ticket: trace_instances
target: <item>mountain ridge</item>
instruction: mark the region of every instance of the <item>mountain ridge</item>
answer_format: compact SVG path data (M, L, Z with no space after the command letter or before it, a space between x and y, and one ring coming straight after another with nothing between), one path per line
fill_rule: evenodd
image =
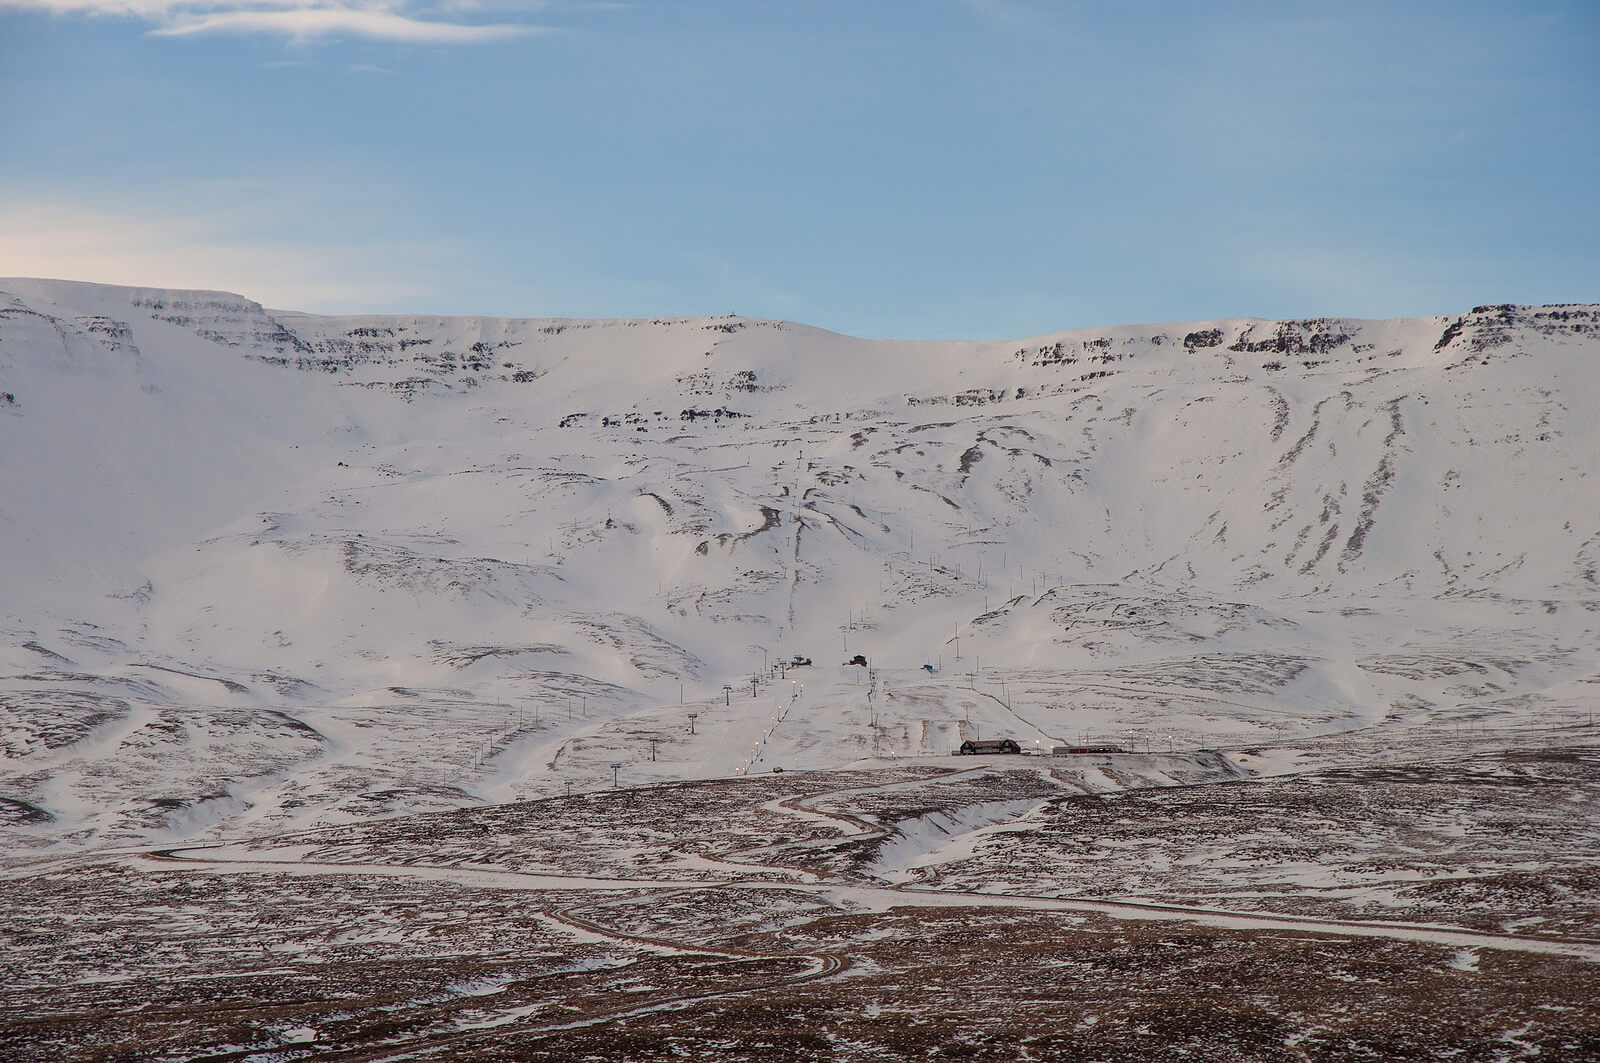
M1478 307L1462 315L1385 321L1240 319L1080 330L999 343L867 341L788 323L728 317L626 321L310 315L268 310L241 295L9 280L0 290L0 551L9 572L0 618L0 701L17 744L1 794L55 817L37 840L304 819L310 823L608 782L611 761L658 779L746 772L755 765L826 766L886 752L946 755L964 735L1003 727L1029 742L1134 730L1215 742L1565 718L1600 678L1600 517L1593 500L1600 436L1585 414L1600 398L1600 307ZM171 783L174 815L143 811L163 733L225 797L196 782ZM799 685L766 669L796 654L816 659L805 724L786 714ZM672 735L661 759L640 761L643 734ZM266 735L319 736L287 755ZM864 651L874 676L835 664ZM694 743L678 732L698 707Z

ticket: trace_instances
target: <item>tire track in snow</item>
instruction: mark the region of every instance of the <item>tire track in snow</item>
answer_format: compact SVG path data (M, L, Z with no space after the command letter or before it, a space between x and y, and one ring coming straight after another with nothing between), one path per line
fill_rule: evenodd
M353 862L345 863L263 859L241 860L183 857L180 853L214 846L194 846L148 851L137 855L141 860L196 869L246 872L257 870L295 874L374 874L389 877L420 877L485 888L558 889L619 889L632 891L629 896L600 903L602 907L639 903L638 891L668 890L652 899L658 903L674 896L718 889L807 887L793 882L725 882L600 879L587 879L487 870ZM776 989L785 989L842 974L851 967L851 958L839 952L773 954L680 942L657 936L630 933L611 928L576 911L590 903L542 913L547 920L575 932L595 935L625 947L669 955L722 957L738 964L809 960L810 968L795 975L763 979L722 988L669 995L646 1004L610 1008L561 1022L516 1026L519 1036L538 1036L689 1007L701 1002ZM320 1053L317 1058L351 1063L391 1063L443 1051L480 1038L499 1035L516 1021L516 1008L506 1020L453 1031L424 1034L401 1043ZM775 872L792 874L791 869L771 868ZM634 965L637 960L619 966L618 971Z
M1244 930L1286 930L1383 938L1451 946L1564 955L1600 964L1600 941L1490 933L1442 924L1347 920L1113 899L953 891L844 882L818 883L766 880L722 881L582 878L463 868L352 862L311 864L290 860L239 860L183 857L175 854L205 846L149 851L134 857L118 857L129 870L151 870L141 864L160 864L203 871L247 873L253 871L310 875L361 875L442 880L468 886L529 890L571 890L582 889L691 892L710 890L784 891L843 897L883 909L906 906L1006 908L1097 913L1115 917L1185 921L1221 929ZM653 948L708 955L735 951L640 936L636 940ZM629 943L630 936L589 921L573 925ZM766 954L749 954L766 959L796 958ZM631 903L639 898L632 897L611 903ZM820 954L798 954L805 958L820 958Z
M552 1034L669 1011L682 1010L702 1002L776 989L786 989L842 974L852 966L849 957L837 952L778 955L717 947L687 945L656 936L625 933L578 914L573 906L544 914L552 922L629 946L672 955L713 956L749 963L804 959L812 961L811 968L796 975L763 979L724 988L672 994L644 1004L615 1007L563 1021L516 1027L517 1034L524 1037ZM420 1037L405 1044L396 1055L395 1046L323 1055L318 1058L354 1063L397 1063L485 1037L498 1035L516 1022L515 1009L506 1021ZM696 893L708 885L703 883L653 898L658 902L679 894ZM635 903L640 899L632 896L603 903L602 907ZM635 960L616 969L621 971L635 964Z

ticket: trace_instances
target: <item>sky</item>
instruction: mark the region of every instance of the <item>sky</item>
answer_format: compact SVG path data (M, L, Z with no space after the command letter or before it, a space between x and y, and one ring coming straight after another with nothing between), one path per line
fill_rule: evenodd
M1600 302L1600 4L1592 0L1390 2L894 0L0 0L0 274L238 291L271 307L330 313L433 313L533 317L746 316L792 320L855 335L909 339L1010 339L1096 326L1241 317L1394 317L1457 313L1482 303Z

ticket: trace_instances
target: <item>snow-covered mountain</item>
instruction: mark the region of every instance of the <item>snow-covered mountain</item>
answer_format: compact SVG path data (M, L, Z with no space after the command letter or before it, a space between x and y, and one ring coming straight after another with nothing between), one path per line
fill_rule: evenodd
M1220 321L1079 331L1013 343L884 343L743 317L642 321L316 316L269 310L239 295L0 279L0 811L16 844L80 843L343 819L588 787L633 782L849 763L870 756L947 755L965 736L1014 737L1030 748L1080 736L1188 748L1344 733L1363 736L1586 723L1600 685L1600 306L1480 307L1460 316L1398 321ZM814 666L773 671L796 654Z

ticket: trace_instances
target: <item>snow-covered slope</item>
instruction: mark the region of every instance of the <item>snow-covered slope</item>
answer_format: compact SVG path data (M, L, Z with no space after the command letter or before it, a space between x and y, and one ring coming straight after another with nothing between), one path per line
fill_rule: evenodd
M0 279L0 810L17 840L52 843L326 820L532 794L630 782L846 763L868 756L945 755L966 736L1013 736L1029 747L1082 736L1178 747L1386 729L1478 729L1585 724L1600 683L1600 428L1600 307L1483 307L1458 317L1379 322L1235 320L1075 332L1008 344L867 342L796 325L735 318L635 321L315 316L268 310L238 295ZM795 653L815 666L772 671ZM859 652L874 671L840 665Z

